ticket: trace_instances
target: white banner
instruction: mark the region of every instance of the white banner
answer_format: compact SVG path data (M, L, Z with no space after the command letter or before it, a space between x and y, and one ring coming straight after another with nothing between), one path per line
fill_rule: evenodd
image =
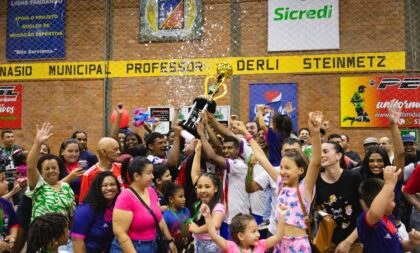
M339 48L339 0L312 0L308 1L296 0L269 0L268 9L268 51L283 51L306 50L335 49Z

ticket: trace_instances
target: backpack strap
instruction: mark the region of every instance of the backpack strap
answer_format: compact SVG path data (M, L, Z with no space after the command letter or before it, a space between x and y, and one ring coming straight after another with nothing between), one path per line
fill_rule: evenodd
M299 187L299 183L296 189L297 194L301 208L303 212L305 224L307 225L307 231L309 240L312 241L312 233L310 223L310 219L303 202L302 197L300 193Z

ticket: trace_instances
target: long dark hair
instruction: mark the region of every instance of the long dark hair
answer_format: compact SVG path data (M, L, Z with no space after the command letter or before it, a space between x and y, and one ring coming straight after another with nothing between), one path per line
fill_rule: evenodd
M288 116L279 114L280 113L276 112L272 115L272 121L274 130L282 134L283 138L289 137L293 129L292 123L291 119Z
M368 178L378 178L383 179L383 172L382 172L378 175L373 174L370 170L369 165L370 156L374 153L375 153L379 154L382 158L384 163L384 168L387 166L391 165L391 163L388 155L385 149L381 147L375 146L370 146L368 148L362 163L361 172L362 180L364 180Z
M175 196L179 190L183 190L183 187L178 185L171 181L167 181L163 183L162 184L160 190L165 200L168 204L170 203L169 199L175 197Z
M215 187L217 187L217 191L214 195L212 199L210 200L208 204L210 211L210 213L215 206L215 205L221 201L223 194L222 182L216 174L212 173L204 172L206 173L202 173L198 178L194 186L194 188L196 188L198 181L203 177L209 177ZM205 222L203 216L201 219L197 221L197 225L203 225Z
M133 158L127 158L123 160L121 172L124 183L130 184L133 180L134 178L134 174L137 173L140 175L142 174L145 168L148 164L153 164L145 157L137 157Z
M58 239L65 234L65 230L69 223L67 219L63 214L57 213L48 213L44 215L36 217L30 225L28 235L28 247L34 252L48 252L48 245L52 242Z
M100 172L94 179L91 184L90 188L86 196L83 200L82 202L90 205L94 211L98 213L103 212L107 209L108 205L107 206L107 201L103 195L102 190L102 184L105 178L107 177L111 177L114 179L117 186L117 193L115 198L114 199L112 204L114 204L116 199L119 194L121 190L120 185L116 176L111 173L113 172L107 171L103 171L105 172Z

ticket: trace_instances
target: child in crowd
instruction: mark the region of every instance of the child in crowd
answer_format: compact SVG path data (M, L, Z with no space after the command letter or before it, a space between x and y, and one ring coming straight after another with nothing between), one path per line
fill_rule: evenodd
M161 163L157 164L153 164L153 180L155 189L157 194L158 194L160 207L161 207L161 211L163 212L168 208L168 204L164 197L164 196L161 191L161 186L164 182L171 181L172 179L169 168L165 167L165 165Z
M394 189L398 179L401 170L397 171L395 166L388 166L383 169L383 175L384 181L377 178L370 178L364 181L360 187L360 192L363 200L368 208L368 210L362 213L358 218L357 225L359 240L363 243L364 247L363 252L367 253L371 252L380 253L395 253L404 252L412 250L420 245L420 233L413 229L409 234L409 240L401 240L397 233L397 228L394 222L390 217L395 206L394 195Z
M32 252L45 253L58 253L58 249L60 245L65 245L69 238L68 220L65 216L59 213L48 213L41 216L36 217L30 226L28 238L28 247L31 247Z
M271 177L278 182L278 196L277 201L287 206L288 210L286 214L284 236L280 243L276 245L276 252L294 252L310 253L311 249L308 237L310 227L307 221L307 216L310 212L311 203L314 197L316 180L317 180L321 164L321 147L320 128L322 124L323 118L322 112L317 111L309 113L308 124L310 131L316 133L313 137L313 156L310 164L303 153L294 151L283 152L280 168L280 172L274 169L273 165L269 162L263 151L255 140L251 138L243 123L239 121L233 123L234 127L242 134L246 137L253 151L255 157Z
M171 181L166 181L161 186L161 191L165 199L168 204L168 208L163 213L163 217L165 220L168 227L169 231L174 239L179 253L183 251L182 250L186 248L191 240L187 226L186 222L190 217L190 211L185 206L185 196L184 189L180 186Z
M245 214L237 214L232 220L230 227L231 234L233 241L226 240L217 233L213 223L209 208L207 205L203 204L200 209L200 213L204 216L209 234L212 239L225 253L263 253L276 244L282 239L284 231L284 225L287 208L284 204L279 204L277 207L278 218L276 234L275 234L264 240L259 240L260 236L255 218L251 215Z
M198 207L200 203L208 205L209 208L212 215L213 225L216 230L216 233L220 233L220 228L226 211L224 205L220 202L222 194L222 187L219 179L214 173L204 173L197 177L194 177L195 173L192 173L192 180L195 186L195 187L199 201L194 206L194 217L198 217L199 213ZM211 238L209 234L203 217L200 217L196 222L192 222L189 227L189 230L193 235L195 242L195 253L218 253L222 252L218 246Z

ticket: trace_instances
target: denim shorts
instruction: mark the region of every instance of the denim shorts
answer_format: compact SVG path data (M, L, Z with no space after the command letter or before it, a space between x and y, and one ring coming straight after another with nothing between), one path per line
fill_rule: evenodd
M137 253L158 253L157 250L158 249L156 240L146 241L140 241L132 240L133 245ZM123 253L123 252L119 244L119 241L115 238L112 243L110 253Z
M222 250L218 247L216 243L210 240L195 240L195 253L222 253Z

